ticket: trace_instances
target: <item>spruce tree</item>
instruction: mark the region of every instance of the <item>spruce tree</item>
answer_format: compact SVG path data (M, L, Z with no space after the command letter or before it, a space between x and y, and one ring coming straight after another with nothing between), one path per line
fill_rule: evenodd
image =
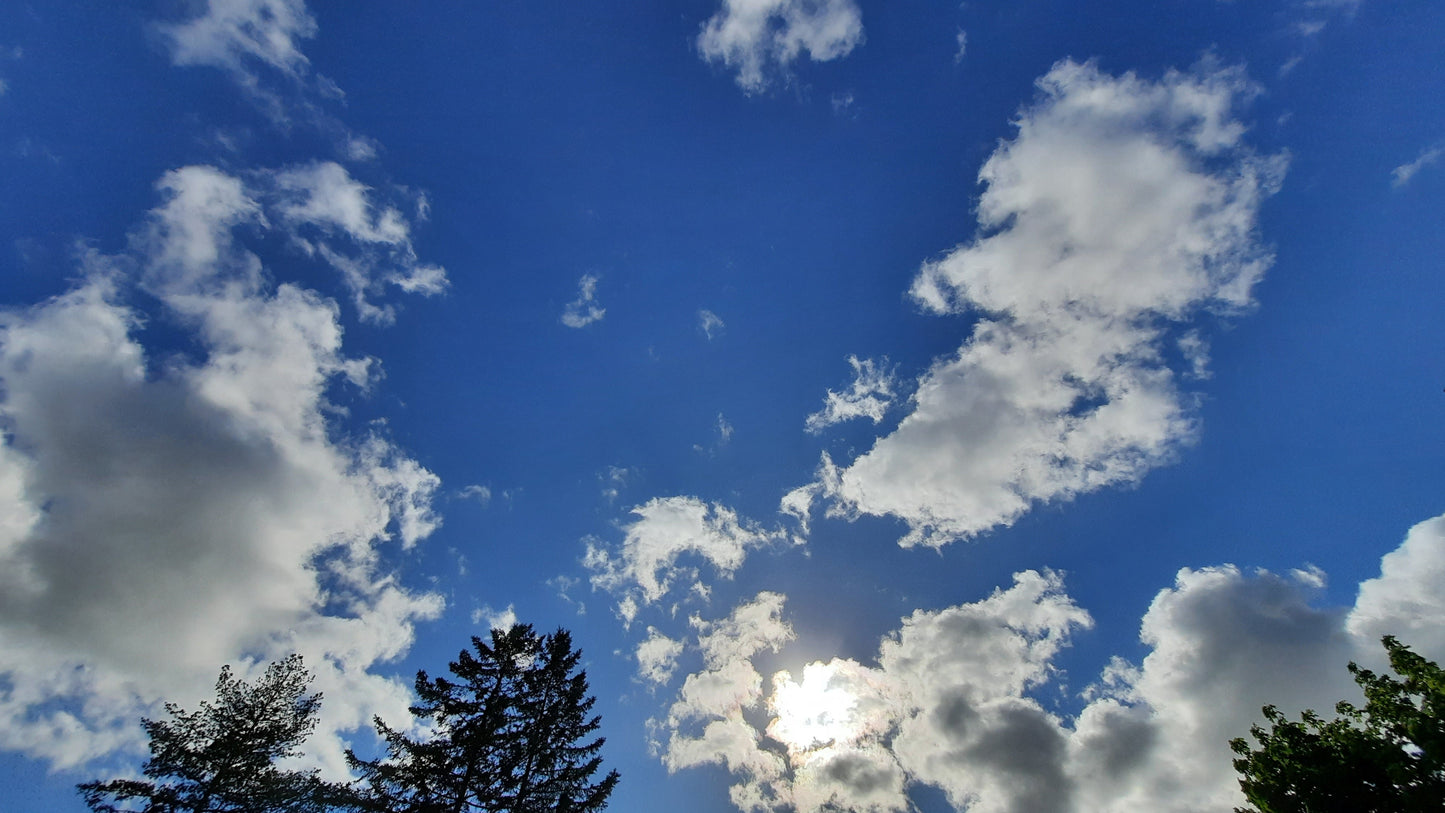
M601 765L602 737L591 738L601 719L588 715L595 699L589 696L585 671L578 671L581 653L573 650L569 633L561 629L549 635L537 635L530 625L516 625L508 630L493 629L490 644L478 637L449 666L452 677L431 677L419 671L415 684L418 701L411 712L431 730L430 736L416 738L376 721L377 732L386 743L387 758L373 762L347 753L361 777L357 803L362 810L396 813L462 813L469 811L529 813L536 811L585 813L603 808L619 777L614 770L595 783L591 780Z
M287 770L277 766L276 761L296 754L299 746L314 729L322 695L308 692L312 678L297 654L271 665L253 686L233 676L229 666L223 668L216 684L216 702L202 702L198 711L188 712L169 702L164 706L171 719L141 720L149 738L150 757L143 767L144 778L86 782L77 786L89 807L99 813L116 813L138 810L150 813L317 813L331 808L341 790L320 780L315 771Z

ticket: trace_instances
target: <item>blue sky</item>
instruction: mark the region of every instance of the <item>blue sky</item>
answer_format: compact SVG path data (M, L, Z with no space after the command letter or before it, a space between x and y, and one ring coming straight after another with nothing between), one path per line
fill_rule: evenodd
M1239 802L1226 741L1245 733L1263 703L1327 709L1352 690L1345 662L1378 663L1381 634L1445 658L1445 507L1440 498L1445 211L1445 8L1429 2L898 3L784 0L437 5L171 0L147 4L10 2L0 21L0 813L84 810L73 783L128 770L145 755L139 717L205 699L223 663L247 675L300 650L327 699L306 759L335 775L343 747L371 748L370 716L402 721L414 670L436 671L493 622L569 628L583 651L618 785L614 809L1029 811L1225 810Z

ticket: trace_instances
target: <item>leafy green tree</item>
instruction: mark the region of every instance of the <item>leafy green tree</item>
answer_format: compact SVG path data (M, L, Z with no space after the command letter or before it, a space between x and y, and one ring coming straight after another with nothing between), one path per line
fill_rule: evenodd
M347 753L353 767L362 775L357 806L363 810L396 813L461 813L471 811L530 813L537 811L578 813L602 809L619 778L614 770L594 783L604 738L590 738L600 725L600 718L588 715L595 699L589 696L585 671L578 671L581 653L572 649L570 635L564 630L539 637L529 625L515 625L508 630L493 630L490 645L477 636L449 667L454 679L418 673L415 686L418 701L410 711L431 729L431 735L416 739L376 721L377 731L386 743L387 758L371 762Z
M198 711L187 712L168 702L165 707L171 719L141 721L150 739L150 757L142 769L146 778L87 782L77 786L91 810L100 812L191 813L315 813L329 809L342 790L320 780L316 772L278 768L276 761L293 755L314 729L322 695L308 692L312 679L298 654L270 665L253 687L232 675L229 665L222 670L216 684L216 702L202 702Z
M1260 745L1255 750L1241 737L1231 742L1241 787L1252 807L1237 809L1237 813L1318 813L1349 810L1353 813L1410 813L1445 810L1445 671L1387 635L1383 641L1393 671L1403 679L1377 674L1351 663L1348 668L1367 699L1363 709L1344 701L1336 705L1337 718L1325 721L1312 710L1303 713L1299 722L1288 721L1273 705L1263 708L1270 730L1254 725L1250 733Z

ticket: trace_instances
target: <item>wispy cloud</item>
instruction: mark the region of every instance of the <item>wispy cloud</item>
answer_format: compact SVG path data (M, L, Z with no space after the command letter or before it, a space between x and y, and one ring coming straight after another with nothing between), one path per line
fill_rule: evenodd
M954 355L939 360L918 381L911 412L896 429L851 463L836 466L825 454L818 481L788 497L792 513L821 496L834 516L885 515L901 518L910 528L901 543L937 546L1011 523L1035 504L1134 480L1165 461L1195 433L1195 419L1160 346L1173 330L1210 311L1235 311L1251 305L1251 289L1272 260L1254 233L1259 203L1277 187L1284 169L1283 158L1255 156L1243 143L1244 126L1231 115L1235 104L1254 92L1240 71L1210 69L1148 81L1132 74L1110 77L1091 65L1065 61L1039 80L1040 100L1020 113L1015 138L1000 145L982 168L978 238L921 267L909 293L926 312L942 315L978 314L971 336Z
M396 319L393 305L377 305L370 300L389 284L409 293L431 296L443 293L450 286L444 268L419 261L411 239L411 225L396 205L377 204L375 192L354 178L345 168L334 162L317 162L270 173L257 173L257 177L269 180L275 191L274 208L281 222L291 227L293 242L309 254L322 260L339 272L352 294L355 307L363 320L387 325Z
M749 551L782 539L780 531L770 531L718 503L709 504L695 497L655 498L630 510L636 519L624 527L624 539L618 549L611 549L600 541L590 542L584 564L591 572L592 588L608 590L619 598L618 615L630 625L642 607L654 604L678 588L706 594L708 588L699 581L698 567L684 563L683 556L694 557L707 563L716 577L729 579L744 562Z
M826 393L824 408L806 417L805 425L806 431L816 434L835 424L862 417L870 418L875 425L880 422L895 398L893 373L887 366L886 358L881 364L871 359L860 360L855 356L849 356L847 360L853 370L854 380L847 392L840 393L830 390Z
M461 489L457 494L461 498L475 501L485 508L490 504L492 497L492 492L489 486L477 484L471 484Z
M301 0L207 0L203 13L185 22L161 25L160 29L171 42L173 59L176 65L204 65L222 68L233 73L245 84L256 84L255 68L263 66L297 78L309 67L309 61L300 48L300 42L315 36L318 27Z
M761 92L779 78L788 76L791 65L805 54L813 61L828 61L847 55L864 40L861 13L854 0L723 0L721 8L703 26L696 44L701 54L709 62L719 63L736 72L736 82L747 93Z
M561 322L568 327L580 329L603 319L606 311L596 303L597 275L585 274L578 281L578 297L567 304L561 317Z
M1413 161L1395 168L1392 172L1392 187L1401 188L1407 184L1422 170L1437 164L1445 154L1445 145L1436 144L1423 150Z
M710 341L725 328L725 322L718 316L710 310L704 309L698 310L698 323L699 329L706 337Z
M471 615L471 620L474 625L485 624L488 630L496 629L507 630L516 624L518 620L514 605L510 604L503 610L495 610L489 605L484 605L474 609Z

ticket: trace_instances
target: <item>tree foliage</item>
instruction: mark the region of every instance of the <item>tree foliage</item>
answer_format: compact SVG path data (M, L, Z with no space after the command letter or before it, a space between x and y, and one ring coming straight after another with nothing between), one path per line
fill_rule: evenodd
M143 768L144 779L121 779L83 783L77 786L91 810L103 813L138 810L147 813L226 813L233 811L280 813L314 813L328 809L338 789L320 780L316 771L288 770L277 766L277 761L298 754L298 748L314 729L322 695L308 692L312 678L297 654L271 665L253 686L233 676L229 666L223 668L216 683L216 702L202 702L198 711L188 712L169 702L165 707L170 719L143 719L143 726L150 739L150 756Z
M1243 790L1252 807L1239 809L1239 813L1316 813L1327 811L1354 811L1358 813L1409 813L1445 810L1445 670L1388 636L1383 639L1392 669L1401 679L1374 673L1350 663L1348 668L1367 699L1363 709L1344 701L1336 705L1337 718L1325 720L1311 710L1303 713L1299 722L1288 721L1273 705L1263 708L1270 729L1253 725L1251 734L1260 746L1255 750L1241 737L1230 742L1240 758L1233 761Z
M418 673L415 686L418 699L411 712L433 730L429 736L414 738L376 720L377 731L386 743L387 758L370 762L347 754L362 779L358 805L364 810L397 813L460 813L464 811L585 813L603 808L619 777L614 770L596 782L591 781L601 764L602 737L591 738L601 721L589 713L595 699L589 696L585 671L578 671L581 653L572 649L570 635L564 630L538 636L529 625L515 625L508 630L493 630L490 644L477 637L449 666L452 678Z

